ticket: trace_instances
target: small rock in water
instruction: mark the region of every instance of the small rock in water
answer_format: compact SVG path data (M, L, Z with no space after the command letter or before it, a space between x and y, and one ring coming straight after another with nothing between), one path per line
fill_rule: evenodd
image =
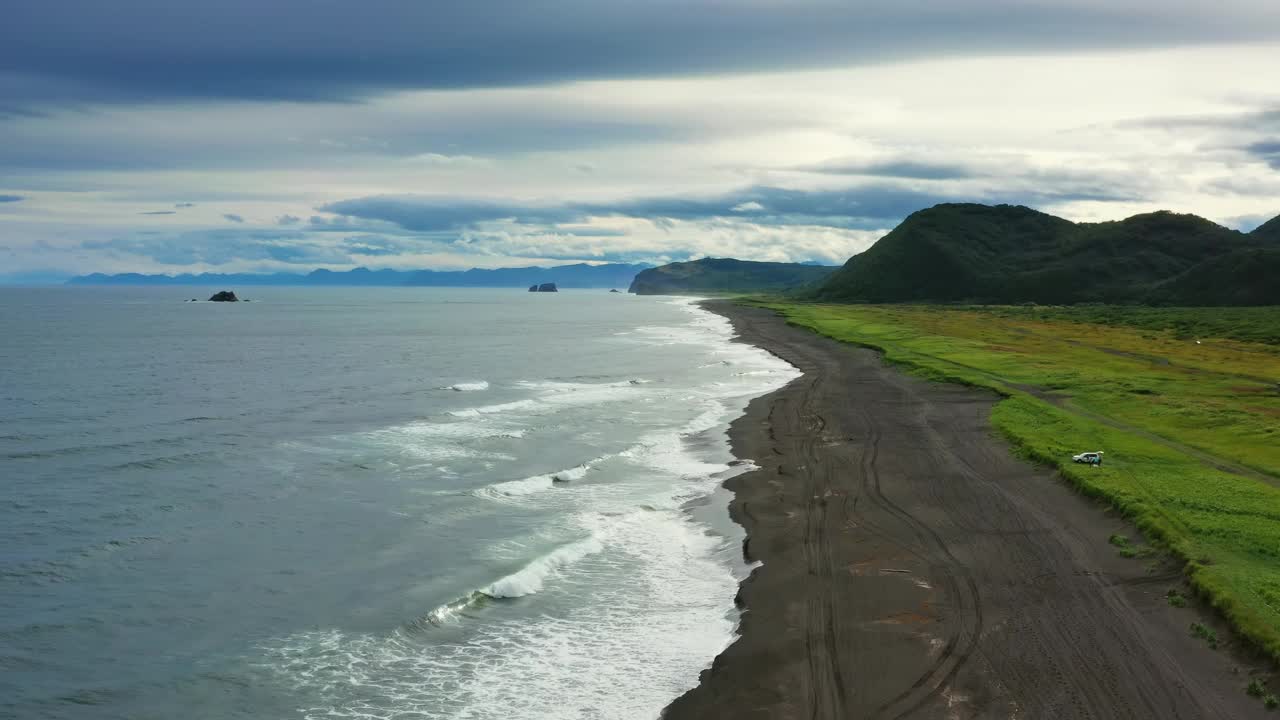
M234 292L225 290L216 293L208 299L213 302L235 302L239 301Z

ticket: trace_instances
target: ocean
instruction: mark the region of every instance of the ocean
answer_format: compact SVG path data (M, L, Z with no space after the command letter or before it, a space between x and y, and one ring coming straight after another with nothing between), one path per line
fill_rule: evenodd
M729 452L725 429L750 400L798 376L790 366L756 348L732 343L729 323L686 300L589 291L531 294L521 290L406 288L253 288L248 303L182 302L215 289L167 288L0 289L0 718L312 718L607 719L656 718L733 639L737 618L732 599L742 576L741 530L728 519L724 479L749 467Z

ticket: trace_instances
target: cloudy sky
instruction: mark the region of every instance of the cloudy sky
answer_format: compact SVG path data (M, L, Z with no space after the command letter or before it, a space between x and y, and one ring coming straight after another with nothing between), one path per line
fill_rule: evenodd
M53 0L11 4L0 27L0 276L33 277L84 272L305 271L318 267L462 268L588 261L662 261L710 255L836 263L861 250L915 209L953 200L1022 203L1077 220L1107 220L1160 208L1193 213L1245 230L1280 212L1280 5L1273 0L648 0L217 0Z

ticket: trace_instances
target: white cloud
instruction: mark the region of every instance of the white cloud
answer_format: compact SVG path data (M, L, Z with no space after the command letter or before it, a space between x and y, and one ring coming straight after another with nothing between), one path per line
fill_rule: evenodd
M473 166L490 164L487 159L474 157L469 155L451 155L432 152L412 156L410 160L424 165L448 167L453 166Z
M82 247L81 242L164 230L176 236L227 227L226 215L246 217L243 230L298 228L325 203L372 196L437 195L515 207L606 206L658 197L671 200L726 196L738 189L764 186L803 193L844 193L851 202L868 189L985 200L1031 196L1041 208L1079 220L1113 219L1162 207L1221 220L1275 216L1278 171L1248 148L1280 137L1280 98L1258 94L1255 75L1237 69L1269 67L1280 53L1279 45L1239 45L1185 49L928 60L818 71L583 82L533 87L412 92L351 104L232 103L204 105L142 105L1 120L0 193L24 196L24 202L0 204L9 264L88 271L125 260ZM476 263L522 264L527 257L673 257L686 253L840 261L873 238L868 231L770 222L771 201L745 197L724 208L723 217L585 217L585 225L614 234L591 236L572 224L462 226L447 237L449 257L473 255ZM440 256L406 245L386 263ZM354 230L415 237L401 228L366 223ZM193 202L171 217L138 215Z

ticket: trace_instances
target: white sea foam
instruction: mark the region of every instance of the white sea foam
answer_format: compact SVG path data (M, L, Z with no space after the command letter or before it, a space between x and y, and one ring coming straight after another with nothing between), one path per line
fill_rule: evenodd
M451 411L447 414L457 417L477 417L485 415L501 414L536 409L539 405L538 400L528 399L510 402Z
M525 496L551 489L554 483L552 475L545 474L532 476L525 478L497 483L475 491L478 496L500 499L504 498Z
M478 590L464 597L443 605L431 611L425 618L426 623L433 626L440 626L458 620L465 611L480 604L485 596Z
M519 417L550 415L568 408L623 402L633 399L640 390L639 384L628 381L590 384L586 383L538 382L526 381L517 385L536 392L535 396L505 403L453 410L448 413L455 417L478 417L490 415L505 415Z
M413 626L387 634L346 633L334 630L295 634L264 648L263 671L276 674L300 696L316 699L299 713L305 718L467 718L475 720L599 718L609 720L656 717L665 705L696 682L698 672L732 640L733 623L726 610L737 581L715 557L723 544L676 511L633 511L616 517L590 513L579 520L593 535L560 548L486 589L498 596L519 598L550 593L563 602L572 597L577 610L481 623L462 620L476 635L466 642L435 642L436 633ZM469 596L438 610L438 621L449 625L484 601ZM486 614L480 606L472 620Z
M446 387L445 389L461 392L470 392L487 390L490 384L486 381L480 380L481 381L463 382L457 383Z
M641 442L620 454L635 463L653 469L661 471L672 477L687 481L706 480L729 467L722 463L706 461L688 449L683 433L675 431L647 434Z
M721 401L708 401L705 405L705 410L681 428L681 435L693 435L707 431L722 423L730 411Z
M482 462L497 460L507 461L516 459L510 454L493 447L483 447L483 442L500 438L521 439L527 430L521 425L504 422L484 423L468 420L458 420L450 422L417 421L352 435L332 438L330 444L320 448L321 451L337 453L345 457L370 452L370 448L384 448L378 452L384 454L389 450L406 458L434 463L459 460Z
M515 480L501 482L488 486L477 491L478 495L490 497L516 497L529 495L552 489L557 482L570 482L582 479L591 469L611 456L602 456L573 467L552 473L541 474Z
M588 555L599 552L604 548L596 537L589 537L582 540L563 546L548 554L535 560L519 570L481 589L480 593L493 598L516 598L540 592L548 576L565 566L573 563Z
M380 431L374 434L387 439L424 439L441 438L453 440L469 440L504 437L513 438L522 438L527 430L523 428L499 424L458 421L448 422L427 422L423 421L397 426Z
M311 632L291 635L266 646L262 666L311 703L299 710L302 717L576 720L619 720L657 716L666 704L696 683L698 674L732 639L736 618L731 601L737 587L732 558L736 544L709 532L684 510L686 500L710 494L728 473L750 470L748 463L730 469L726 439L715 433L753 397L788 382L799 374L784 362L748 345L732 344L730 323L682 299L676 302L689 315L687 325L653 325L609 341L683 345L670 350L690 357L688 372L642 388L628 379L608 382L532 381L515 385L529 396L512 402L453 411L457 420L439 425L473 426L483 433L497 426L527 428L525 417L554 413L564 408L653 399L637 416L639 439L617 455L603 446L600 457L565 470L491 484L477 494L505 500L506 507L476 499L476 508L495 507L495 528L510 517L543 518L548 525L531 534L496 537L486 556L519 569L492 582L454 588L456 600L426 612L425 620L388 633ZM607 482L570 482L553 494L554 477L582 481L595 468ZM530 547L546 547L551 542L556 548L524 560ZM416 430L427 438L436 428Z
M648 381L638 380L626 380L596 383L572 382L553 380L522 380L515 384L520 387L551 393L558 393L592 391L600 390L606 388L620 388L635 384L639 384Z
M681 326L645 326L637 328L635 332L638 341L653 344L705 344L707 340L706 334L703 328L692 324Z

